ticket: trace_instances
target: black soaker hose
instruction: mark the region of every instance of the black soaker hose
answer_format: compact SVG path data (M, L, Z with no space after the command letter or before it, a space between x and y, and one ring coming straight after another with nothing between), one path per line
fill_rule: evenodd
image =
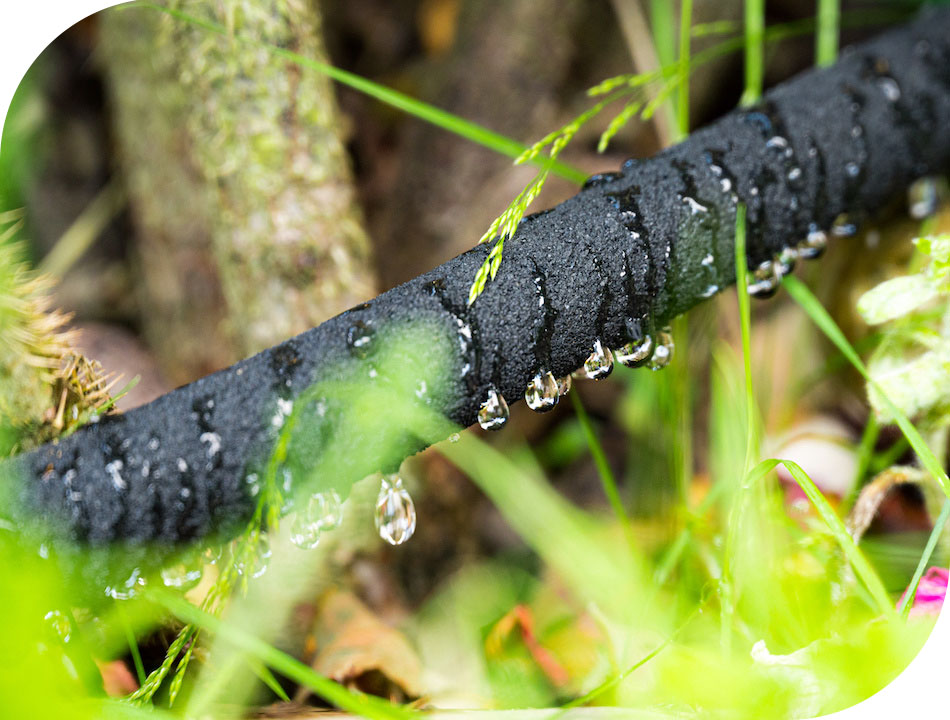
M840 214L872 212L890 202L916 178L950 170L950 9L933 9L907 25L845 52L834 67L809 71L768 92L759 107L735 111L651 159L627 162L620 172L592 178L581 192L553 209L527 217L507 246L500 271L473 306L466 305L470 285L489 248L480 246L419 277L286 342L120 416L107 417L69 437L12 460L13 513L21 524L42 523L83 544L101 545L111 541L177 543L228 531L250 515L256 503L245 477L274 446L274 416L316 381L359 377L372 384L372 357L366 351L375 335L406 321L427 322L452 339L451 377L430 405L461 426L471 425L492 389L516 401L539 370L561 377L582 365L597 341L614 348L656 328L734 282L733 245L737 202L748 206L748 258L751 269L809 238L801 253L808 256ZM341 490L391 460L367 437L351 437L334 471ZM401 458L422 448L423 442L408 436L395 442Z

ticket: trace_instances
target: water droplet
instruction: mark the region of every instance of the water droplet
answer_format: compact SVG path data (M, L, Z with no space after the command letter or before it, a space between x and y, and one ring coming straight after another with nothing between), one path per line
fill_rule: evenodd
M161 575L162 581L165 586L185 591L196 587L200 582L202 575L202 568L199 560L196 557L194 560L181 562L161 569Z
M777 290L781 280L781 275L779 274L775 265L772 261L765 261L758 266L749 276L747 290L750 295L757 298L767 298L773 296Z
M251 497L255 497L259 494L261 487L257 473L251 473L246 478L246 482L248 486L248 492Z
M583 185L584 189L603 186L620 178L622 174L615 172L607 172L593 175L587 178Z
M911 218L921 220L934 215L937 211L939 203L939 195L936 180L932 177L924 177L913 182L908 189L908 207Z
M720 291L720 287L715 284L709 284L704 290L701 294L701 297L706 298L711 297Z
M689 206L691 214L696 215L694 214L704 213L708 212L708 208L689 196L684 196L683 201Z
M478 412L478 421L480 426L486 430L498 430L502 428L508 420L509 414L508 406L503 396L494 389L490 389L487 398L482 404Z
M263 532L257 539L257 547L253 550L254 554L251 559L249 568L245 566L243 562L235 562L235 568L240 575L249 570L251 578L259 578L265 573L269 566L272 553L269 536Z
M900 88L897 82L891 77L888 76L878 77L877 84L888 101L893 102L897 102L901 96Z
M860 174L860 169L859 165L855 162L848 162L845 167L846 172L849 177L856 177Z
M537 412L543 412L551 410L557 405L559 398L558 382L551 372L537 373L528 384L525 393L525 401L529 408Z
M796 248L799 258L806 259L814 259L820 256L827 246L827 233L812 225L805 240L798 244Z
M674 347L674 343L670 327L665 327L657 333L656 340L656 345L648 365L651 370L659 370L667 366L672 359Z
M179 471L183 473L188 470L188 464L183 458L179 457L177 460L177 466Z
M157 451L160 446L160 442L157 437L152 437L148 442L147 446L149 450L153 451Z
M313 494L305 505L298 511L292 528L291 541L298 547L302 549L311 549L317 546L323 532L338 527L342 521L342 503L339 496L334 489Z
M450 443L455 443L459 442L460 438L460 434L458 433L454 433L450 435L448 439Z
M588 379L599 380L607 377L612 372L613 366L613 358L610 350L604 347L600 339L594 342L593 350L584 363L583 370L584 377Z
M558 392L560 397L566 396L570 392L572 384L572 379L570 374L569 374L557 379L558 385Z
M708 253L701 262L702 265L706 267L711 267L714 263L714 256L710 253Z
M124 468L124 464L122 460L116 459L106 465L105 469L110 478L113 485L116 490L125 490L127 487L127 483L121 475L120 471Z
M849 215L845 213L841 213L833 222L831 230L832 235L840 237L846 237L854 235L857 231L857 227L856 223L852 221Z
M786 247L776 256L774 261L776 268L776 272L781 276L787 275L794 270L798 257L798 251L793 247Z
M403 486L401 478L396 474L382 476L380 492L377 498L375 513L375 524L381 538L392 545L399 545L407 541L414 533L416 526L416 513L413 501Z
M105 593L107 596L117 600L128 600L135 596L140 589L145 586L145 579L140 568L135 568L126 579L115 585L110 585L105 588Z
M365 358L369 353L373 339L374 331L364 322L358 320L348 328L346 336L346 342L350 352L354 356L358 358Z
M208 444L207 452L208 458L212 458L220 452L221 444L221 437L217 433L211 432L204 432L199 438L200 442Z
M614 351L614 359L627 367L633 368L642 366L649 360L653 353L653 338L649 335L645 335L639 340L631 341Z
M64 643L68 643L71 637L72 628L72 624L70 620L65 614L58 610L50 610L44 617L45 622L58 639Z
M801 185L801 181L803 174L801 168L797 167L792 167L787 174L787 178L789 182L793 187L797 187Z

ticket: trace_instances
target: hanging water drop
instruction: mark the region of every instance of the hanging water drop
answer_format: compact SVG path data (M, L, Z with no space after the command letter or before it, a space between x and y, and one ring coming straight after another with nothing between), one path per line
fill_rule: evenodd
M508 419L509 415L509 411L507 403L502 395L494 389L490 389L487 398L482 404L478 412L478 421L483 430L499 430L504 426Z
M857 231L857 226L847 213L841 213L834 221L831 228L832 235L840 237L846 237L854 235Z
M164 585L173 588L180 590L188 590L198 585L202 576L202 568L197 558L193 560L180 562L162 569L160 574Z
M805 240L798 244L796 249L799 257L803 259L814 259L819 257L824 251L827 245L827 234L816 226L812 225Z
M649 335L644 335L641 339L632 341L626 344L614 351L614 359L627 367L633 368L642 366L649 360L653 353L653 338Z
M777 273L781 276L787 275L794 270L798 257L798 253L796 249L792 247L786 247L776 256L774 261Z
M296 546L305 549L311 549L317 545L323 532L338 527L342 521L342 503L339 496L335 490L314 493L297 513L292 529L291 540Z
M758 298L767 298L773 296L777 290L781 280L781 276L777 271L775 264L771 261L765 261L758 266L749 276L747 290L750 296Z
M397 474L389 474L382 477L380 490L375 507L375 524L381 538L392 545L399 545L407 541L414 533L416 526L416 513L413 501L403 485L402 480Z
M259 578L265 573L268 568L272 554L270 539L266 532L259 535L254 559L251 564L250 573L252 578Z
M569 374L557 379L558 387L558 392L560 397L566 396L570 392L572 383L572 379L570 374Z
M667 326L660 330L657 334L655 347L649 362L649 368L654 371L659 370L667 366L672 359L674 344L671 328Z
M544 372L535 375L528 384L525 393L525 401L529 408L537 412L545 412L554 408L557 404L559 399L558 382L551 372Z
M939 198L937 183L933 177L924 177L913 182L908 189L908 210L911 218L921 220L930 217L935 214L938 208Z
M110 597L116 600L128 600L135 596L138 591L145 586L145 579L140 568L134 568L128 577L119 583L114 585L110 585L105 588L105 594Z
M612 372L613 366L613 358L610 350L604 347L601 340L597 339L594 343L592 352L584 363L583 370L583 375L588 379L599 380L607 377Z

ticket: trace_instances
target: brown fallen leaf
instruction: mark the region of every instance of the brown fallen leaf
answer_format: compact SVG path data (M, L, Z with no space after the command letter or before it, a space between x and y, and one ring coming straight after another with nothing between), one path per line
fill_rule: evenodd
M315 671L344 685L400 703L420 695L421 664L415 651L402 633L384 623L375 615L352 593L331 589L320 598L312 634L316 650L311 664ZM302 703L312 693L306 688L300 688L294 700ZM306 646L311 646L309 637Z

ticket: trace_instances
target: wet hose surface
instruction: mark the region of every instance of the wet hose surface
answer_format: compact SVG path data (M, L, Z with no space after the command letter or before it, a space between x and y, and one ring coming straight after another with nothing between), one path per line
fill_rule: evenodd
M461 426L471 425L491 389L512 401L523 397L527 382L541 370L562 377L583 364L597 339L612 349L643 333L653 334L670 319L734 283L733 242L737 203L748 207L748 260L751 269L829 228L842 213L872 213L892 200L917 178L950 170L950 9L931 10L907 25L847 51L833 68L809 71L768 92L759 106L735 111L653 158L625 163L620 172L596 176L576 196L550 210L527 217L507 246L499 273L473 305L466 304L470 285L490 248L482 245L419 277L286 342L127 413L106 417L68 437L11 461L16 521L53 527L79 543L179 543L228 531L247 519L257 503L245 478L270 453L282 408L316 382L362 376L373 360L363 351L375 334L409 321L429 323L451 340L450 379L430 405ZM338 476L344 489L385 462L369 438L353 437ZM395 442L402 457L422 449L422 443L408 435Z

